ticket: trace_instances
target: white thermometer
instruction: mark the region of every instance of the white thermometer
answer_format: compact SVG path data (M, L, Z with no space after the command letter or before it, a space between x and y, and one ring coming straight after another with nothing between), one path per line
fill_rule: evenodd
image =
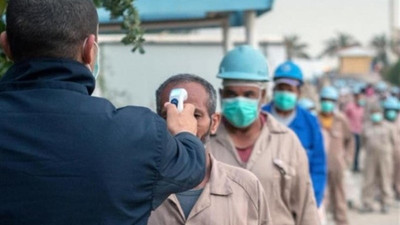
M184 102L186 100L187 100L188 95L186 90L182 88L178 88L176 89L171 90L169 98L169 102L175 105L180 113L183 110Z

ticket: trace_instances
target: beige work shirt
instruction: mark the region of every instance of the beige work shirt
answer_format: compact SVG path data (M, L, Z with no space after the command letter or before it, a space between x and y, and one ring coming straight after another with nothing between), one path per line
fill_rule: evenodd
M355 149L354 137L351 131L349 123L347 119L343 114L337 112L332 116L334 116L332 125L330 129L325 129L328 135L327 153L328 159L328 170L333 171L341 170L345 169L353 162Z
M232 141L223 124L219 128L216 135L212 138L210 144L212 153L216 159L229 164L247 169L254 173L260 180L264 188L271 211L271 216L275 225L311 225L320 224L315 200L310 178L307 158L306 153L296 135L288 128L280 123L269 114L267 114L267 121L263 127L260 135L255 143L250 157L247 163L242 162Z
M187 219L185 217L176 195L170 195L151 215L149 219L148 225L177 225L181 224L192 225L272 225L269 209L263 188L258 178L248 171L219 162L211 157L212 166L210 179L191 211Z
M397 120L396 120L394 125L395 127L396 137L395 135L396 139L395 138L396 143L395 146L396 146L394 151L399 152L400 152L400 115L398 115Z
M367 122L363 131L361 135L361 140L367 154L374 157L378 160L385 154L392 154L395 149L398 139L399 139L395 126L383 120L380 124L374 124L371 122Z

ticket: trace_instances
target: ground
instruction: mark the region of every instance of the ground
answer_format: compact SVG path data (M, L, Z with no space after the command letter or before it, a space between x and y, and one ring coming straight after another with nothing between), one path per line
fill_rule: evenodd
M380 213L378 203L376 206L376 210L374 213L366 214L361 214L357 211L360 205L360 195L362 179L362 175L360 173L354 174L350 172L346 172L346 177L347 185L346 189L348 192L348 199L352 201L354 206L354 209L349 209L348 213L349 221L349 225L400 225L400 201L394 201L393 205L390 210L389 214L384 214ZM325 225L334 225L330 215L328 213L329 222Z

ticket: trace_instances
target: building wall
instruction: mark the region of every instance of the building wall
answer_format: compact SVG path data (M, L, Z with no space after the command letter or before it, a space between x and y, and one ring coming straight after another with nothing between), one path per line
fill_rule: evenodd
M370 57L361 56L359 57L344 57L340 58L340 69L339 73L342 75L349 74L353 75L356 74L367 74L370 72L371 68L372 58Z
M147 107L154 110L155 108L155 91L161 83L171 76L182 73L189 73L198 75L206 79L218 90L221 85L221 80L216 78L219 65L224 55L222 46L214 44L196 44L192 43L158 44L147 43L145 46L146 53L142 55L138 53L131 53L132 46L126 46L118 42L119 43L104 43L100 44L101 52L101 69L97 87L99 95L103 96L111 100L116 106L134 105ZM265 54L270 66L270 77L278 64L285 60L285 50L283 45L261 45L260 49Z

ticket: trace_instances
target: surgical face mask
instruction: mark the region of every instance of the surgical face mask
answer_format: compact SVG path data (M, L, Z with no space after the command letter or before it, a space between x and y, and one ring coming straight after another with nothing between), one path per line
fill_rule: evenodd
M97 43L95 41L94 43L97 48L96 60L93 71L92 72L93 76L94 76L96 80L100 72L100 49Z
M383 118L382 113L378 113L380 112L371 114L370 119L372 122L377 123L381 122Z
M335 103L331 101L329 101L323 100L325 101L321 101L321 111L325 113L332 113L334 111L335 107Z
M90 66L88 66L91 71L94 78L97 79L98 76L100 72L100 49L97 43L95 41L94 44L95 45L97 49L96 56L96 60L93 70L91 70ZM84 49L87 41L87 39L84 42L83 47Z
M296 105L297 99L297 95L294 93L286 91L275 91L273 95L273 101L277 108L283 111L288 111L294 109Z
M258 118L259 112L258 105L260 100L256 99L252 99L243 97L237 97L233 98L228 98L222 99L222 112L225 118L235 127L240 128L244 128L249 126Z
M366 100L364 99L359 99L357 102L358 105L362 107L365 106L366 102Z
M397 117L397 112L394 110L388 110L385 112L385 116L387 120L391 121L395 121Z

